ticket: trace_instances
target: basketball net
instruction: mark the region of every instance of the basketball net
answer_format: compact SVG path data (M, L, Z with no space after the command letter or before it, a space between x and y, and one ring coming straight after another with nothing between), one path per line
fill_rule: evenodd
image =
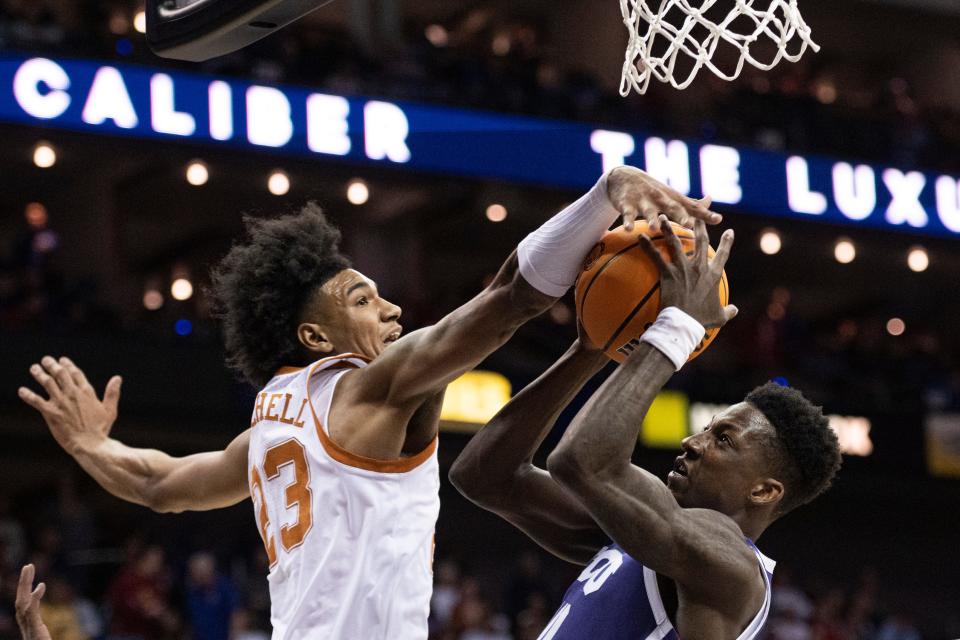
M640 94L646 93L651 77L680 89L686 89L703 66L721 78L730 82L740 75L746 63L763 70L770 70L782 59L797 62L808 47L819 52L819 46L812 41L810 30L799 13L796 0L761 0L766 9L757 9L758 0L732 0L736 4L719 23L705 15L710 9L713 15L718 0L648 0L661 3L658 11L652 11L645 0L620 0L622 15L629 32L629 38L619 92L625 97L633 90ZM720 43L739 49L739 59L733 72L728 74L713 63L712 59ZM770 61L757 60L751 53L750 46L760 40L770 40L778 49ZM681 55L693 58L693 64L685 77L676 77L676 62ZM655 45L664 53L655 56L653 50ZM788 47L795 49L791 54Z

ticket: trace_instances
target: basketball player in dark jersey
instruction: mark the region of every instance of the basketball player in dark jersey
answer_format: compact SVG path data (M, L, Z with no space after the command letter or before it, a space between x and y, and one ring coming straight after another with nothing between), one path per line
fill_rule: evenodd
M643 246L660 269L663 311L643 336L640 346L607 380L580 411L548 459L546 471L531 464L533 455L563 409L608 360L584 334L552 368L520 393L473 438L452 467L449 477L461 492L480 506L504 517L554 555L586 567L569 591L539 640L750 639L758 634L769 610L772 563L753 543L774 520L826 490L841 464L838 443L819 407L812 406L799 392L770 383L754 390L743 401L716 415L704 431L686 438L666 483L630 462L641 423L655 396L696 347L706 328L720 326L737 314L735 306L721 307L717 285L733 241L733 231L724 232L715 257L708 260L705 225L696 223L696 251L688 259L668 224L660 223L673 261L668 264L648 240Z

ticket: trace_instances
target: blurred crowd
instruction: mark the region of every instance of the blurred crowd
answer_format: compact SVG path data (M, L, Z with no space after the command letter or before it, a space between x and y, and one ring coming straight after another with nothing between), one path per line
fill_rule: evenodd
M94 328L109 331L116 327L116 320L111 312L97 302L97 283L90 279L69 280L62 273L60 261L61 237L51 225L48 209L39 201L26 204L23 213L23 223L18 231L12 234L7 246L0 246L0 330L16 330L29 329L53 332L73 331Z
M270 37L242 51L199 65L205 71L249 77L263 81L304 83L338 93L373 95L574 119L768 148L860 157L876 161L945 170L960 169L960 112L918 101L907 79L891 76L879 59L853 71L858 82L849 83L850 65L825 53L763 73L748 70L741 81L729 84L704 73L701 82L710 89L695 97L696 108L662 100L665 94L654 92L642 98L624 99L587 72L577 71L568 62L570 55L554 43L540 22L497 8L478 6L444 24L403 24L390 32L364 37L348 30L299 23L286 28L282 37ZM0 48L81 54L170 64L151 55L133 21L139 3L129 0L91 0L69 4L35 0L3 0L0 15Z
M0 492L0 639L19 638L14 621L13 603L20 566L29 561L37 567L37 580L48 584L40 611L55 640L155 640L178 639L211 640L268 640L270 633L266 554L258 543L230 554L224 549L186 549L167 541L160 543L139 533L119 532L110 515L90 509L91 496L81 495L68 476L62 479L47 505L31 494L18 501ZM551 561L541 552L530 549L498 558L467 558L463 563L441 550L435 565L435 584L430 616L430 640L535 640L546 625L579 568ZM787 561L776 568L773 600L765 640L922 640L909 614L884 601L883 585L872 569L844 584L833 584L816 575L797 577Z
M886 326L890 314L871 307L810 315L796 309L789 289L779 285L771 291L767 282L758 291L741 285L739 296L750 305L725 331L726 338L711 347L712 358L675 378L672 386L691 392L694 399L710 402L726 402L764 380L781 377L829 405L834 412L877 415L888 413L921 416L930 412L960 412L960 367L955 355L953 337L932 321L925 327L914 327L894 340ZM176 317L190 317L192 342L219 345L219 335L199 292L176 309L140 309L122 323L116 310L102 303L97 281L88 278L70 279L61 268L62 239L43 204L30 202L25 208L20 229L6 247L0 245L0 331L42 333L46 335L82 334L115 335L120 329L165 340L184 339L180 330L172 331ZM560 354L574 337L574 313L565 301L533 322L516 340L536 338L534 349ZM502 371L510 377L526 377L530 371ZM425 319L407 315L415 325Z

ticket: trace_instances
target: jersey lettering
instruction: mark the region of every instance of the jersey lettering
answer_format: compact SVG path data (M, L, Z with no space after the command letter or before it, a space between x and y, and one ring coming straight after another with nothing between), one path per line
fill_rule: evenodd
M312 493L309 486L310 476L304 446L295 439L290 439L266 450L262 467L268 483L280 477L283 467L292 465L293 479L284 489L285 509L296 509L297 517L293 524L285 524L280 527L280 543L284 550L289 552L301 545L312 527ZM253 467L251 471L251 483L255 500L259 498L259 505L256 512L261 535L265 545L271 567L276 563L277 555L274 535L270 531L270 523L262 480L257 468Z
M303 445L295 439L290 439L267 450L263 466L268 482L279 477L283 466L293 465L294 479L285 489L285 507L288 509L297 508L297 520L292 524L286 524L281 527L280 532L281 545L288 552L300 545L312 526L312 493L309 487L309 470Z
M251 467L251 476L252 498L255 503L255 511L257 515L258 526L261 537L264 543L267 554L270 568L277 563L277 555L274 538L269 532L269 526L270 522L262 483L260 475L256 467Z
M274 393L260 392L257 396L253 417L251 421L251 428L264 420L268 420L301 428L304 426L303 414L308 402L307 398L301 398L297 408L297 401L293 401L293 395L289 393ZM295 409L296 417L292 416Z
M621 552L615 549L607 548L598 553L582 572L577 580L584 583L583 590L584 594L588 595L600 589L606 580L614 574L623 564L623 556Z

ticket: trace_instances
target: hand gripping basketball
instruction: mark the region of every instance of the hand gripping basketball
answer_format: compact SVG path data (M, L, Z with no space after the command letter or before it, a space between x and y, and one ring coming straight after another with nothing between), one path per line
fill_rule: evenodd
M647 235L640 237L641 246L660 271L661 308L673 306L685 312L707 328L721 327L738 313L737 306L721 303L718 284L721 280L734 238L734 231L730 228L724 232L715 255L708 259L709 241L704 223L698 220L694 226L695 236L695 247L692 257L686 255L671 225L661 216L661 228L671 261L666 261Z
M706 327L705 338L690 357L691 361L703 352L716 336L721 325L736 313L735 307L728 306L729 283L723 270L732 242L732 234L725 234L716 254L709 246L704 222L696 221L696 233L678 225L671 225L664 216L657 220L661 231L653 231L644 220L636 222L633 232L621 227L608 232L589 254L576 284L576 307L578 318L588 341L615 361L622 362L639 346L641 336L655 320L660 310L667 306L677 306Z
M683 195L666 185L658 181L642 170L629 166L620 166L610 171L607 177L607 188L609 201L623 214L624 229L629 232L634 230L634 224L637 219L645 219L652 231L657 231L659 226L659 217L662 213L671 221L688 228L693 228L693 223L698 219L710 224L718 224L722 219L722 215L709 210L711 200L708 196L700 201Z

